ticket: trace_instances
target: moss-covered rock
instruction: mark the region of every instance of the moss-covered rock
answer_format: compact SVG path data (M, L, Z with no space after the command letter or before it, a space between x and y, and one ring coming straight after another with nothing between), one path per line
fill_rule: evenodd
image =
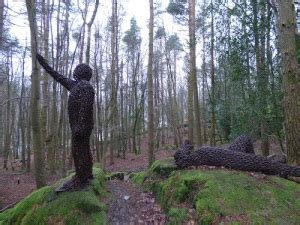
M139 185L142 185L144 183L146 176L147 173L145 171L141 171L143 172L140 172L132 174L132 177L130 179L135 183Z
M124 178L126 174L126 172L113 172L109 174L106 176L107 181L108 180L112 180L116 179L120 180L124 180Z
M105 215L106 206L99 200L105 195L104 184L106 178L104 172L98 168L94 168L93 172L95 177L89 186L82 191L70 192L65 192L57 194L54 190L62 181L63 183L65 179L52 186L48 186L35 191L19 203L13 208L6 211L0 214L0 225L6 225L14 224L19 225L29 225L64 224L68 225L83 224L106 224L106 213Z
M167 158L160 160L154 162L148 171L148 176L153 175L165 177L165 176L169 176L171 173L172 172L177 169L177 167L174 161L174 158L172 157L168 157L170 158Z
M180 211L180 215L179 219L173 215L179 215L178 210L184 206L189 206L195 209L197 221L202 224L221 223L225 221L236 224L242 223L251 224L300 224L300 185L291 181L274 176L254 176L249 173L230 170L218 169L209 170L203 169L199 169L175 170L175 167L171 173L171 167L165 166L173 164L169 158L168 160L156 161L150 169L145 173L136 174L135 179L139 181L138 183L142 181L153 190L157 198L170 216L170 221L176 221L171 224L179 224L182 219L188 211ZM161 168L167 168L167 172ZM146 177L151 175L152 179ZM156 178L152 177L157 174ZM164 176L169 173L168 177Z
M172 156L164 159L155 161L152 165L147 171L143 171L135 173L130 174L130 179L135 183L139 185L143 185L143 183L147 184L149 180L150 182L154 180L152 179L162 179L168 177L173 171L177 169L177 167Z

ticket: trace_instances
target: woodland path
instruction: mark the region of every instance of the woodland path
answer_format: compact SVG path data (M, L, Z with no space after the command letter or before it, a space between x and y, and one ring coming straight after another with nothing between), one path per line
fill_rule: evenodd
M112 180L107 182L107 189L110 193L106 200L109 206L108 213L109 224L116 225L122 225L149 224L161 225L165 224L167 216L163 212L161 208L155 201L154 196L152 192L146 192L129 181L125 182L118 180Z

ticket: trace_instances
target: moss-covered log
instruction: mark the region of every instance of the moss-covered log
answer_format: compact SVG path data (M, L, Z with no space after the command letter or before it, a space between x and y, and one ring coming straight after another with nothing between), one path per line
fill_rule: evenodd
M176 152L174 156L176 165L180 168L185 168L191 166L199 166L204 165L211 166L224 167L226 168L244 171L259 172L270 175L278 175L282 177L286 178L291 176L300 177L300 167L294 167L290 166L277 162L271 160L265 157L257 155L249 154L241 152L233 151L229 151L221 148L207 147L203 147L195 151L181 149Z

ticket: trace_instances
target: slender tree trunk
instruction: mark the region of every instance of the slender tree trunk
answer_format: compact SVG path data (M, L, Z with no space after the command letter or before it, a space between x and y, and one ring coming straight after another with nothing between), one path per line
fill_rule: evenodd
M29 109L26 114L27 114L26 119L26 137L27 141L26 152L26 170L28 173L31 169L31 136L32 138L31 131L31 125L30 127L31 121ZM27 104L27 109L29 108L29 104Z
M68 96L67 91L68 90L64 89L62 91L62 102L65 107L64 106L63 114L64 112L63 119L63 123L62 121L63 126L62 133L63 133L62 138L62 145L61 150L62 148L61 159L61 175L64 176L66 175L67 168L66 164L68 151L72 150L71 149L68 144L69 136L69 128L67 110L67 100ZM63 3L65 3L66 10L65 17L64 28L66 36L65 40L64 49L65 72L66 74L69 70L69 61L68 57L70 42L69 26L70 8L71 3L70 0L67 0ZM69 77L70 75L72 73L69 73Z
M83 63L83 58L84 50L85 40L86 24L86 19L88 11L88 2L89 1L85 0L85 5L84 10L83 12L80 8L82 15L83 22L82 27L82 29L80 34L81 36L80 40L81 44L80 42L79 57L79 63Z
M154 23L153 0L149 0L150 11L149 30L149 43L148 62L147 75L148 95L148 163L149 167L151 166L155 159L154 150L154 119L153 98L153 33Z
M197 146L201 146L202 144L201 124L200 119L200 108L198 92L196 62L196 42L195 31L196 27L195 10L195 0L190 0L188 1L189 9L189 46L190 50L189 55L189 65L190 71L189 71L191 79L191 86L193 94L193 101L194 107L193 105L194 113L194 132L193 134L195 138L195 143Z
M266 114L267 107L267 103L266 99L268 98L268 75L266 69L265 49L266 35L266 19L265 15L266 7L266 3L264 0L260 0L260 5L253 5L254 9L254 32L255 38L256 58L256 62L258 81L259 103L260 115L260 120L261 142L261 149L264 156L268 156L269 154L268 128ZM260 12L260 24L258 24L258 15ZM253 4L258 4L257 2Z
M42 93L43 97L41 115L42 138L44 147L44 152L47 152L49 141L47 125L48 118L49 100L48 80L48 76L45 71L43 74ZM43 32L44 56L45 56L47 60L49 56L49 35L50 5L50 1L48 0L44 0L43 3L43 9L42 7L43 15L43 28L44 28ZM51 162L48 162L48 163L50 167L50 173L54 173L55 168L51 167ZM48 155L48 159L51 158Z
M56 168L55 167L55 161L56 151L58 147L59 140L58 139L58 110L57 83L54 79L53 81L52 86L53 93L52 91L52 103L51 118L50 131L51 133L49 139L49 144L47 158L50 171L50 173L54 173ZM56 36L57 36L56 45L56 57L55 55L56 60L55 65L56 71L58 71L60 56L61 41L60 36L60 18L61 0L59 0L58 5L58 14L56 26L57 31ZM54 46L51 47L54 48Z
M96 161L100 163L100 157L102 160L103 152L103 142L102 131L103 133L102 124L102 116L101 118L102 112L102 93L100 90L100 85L102 66L102 49L100 43L100 35L98 26L94 36L95 38L95 42L94 40L95 45L95 49L97 49L94 56L94 60L95 76L94 75L96 86L96 108L95 113L96 129L95 127L96 135ZM100 65L100 70L97 65L98 65L97 60L98 53L100 53L100 61L99 59Z
M187 81L188 81L188 107L188 138L193 144L194 142L194 101L193 82L193 72L192 55L193 47L195 50L195 45L196 45L195 41L195 36L193 36L193 31L191 28L191 13L192 4L196 2L192 0L190 0L188 1L189 9L189 40L190 56L189 63L190 69Z
M207 142L208 137L207 136L207 132L206 113L206 109L205 90L205 84L207 84L207 80L206 61L206 34L205 21L206 17L205 13L202 13L202 16L203 26L201 30L202 32L202 58L203 56L202 63L202 115L203 139L203 143L206 144ZM203 6L202 10L205 10L205 8L207 4L206 0L203 1Z
M203 143L205 144L207 141L207 134L206 117L206 113L205 94L205 83L207 82L206 77L206 63L205 38L205 28L203 28L202 33L203 31L202 37L203 47L202 45L203 50L203 54L202 77L202 109L203 127Z
M36 56L38 43L37 42L37 30L36 15L36 11L35 13L36 7L35 0L26 0L26 4L28 15L30 29L31 35L31 43L32 65L32 73L31 78L32 82L31 91L32 89L31 100L31 115L32 121L31 121L33 136L34 159L35 167L35 173L36 185L38 189L46 185L45 179L44 172L44 156L42 146L41 138L40 121L39 116L40 118L39 100L40 96L39 92L40 92L39 88L40 74L39 68L38 68Z
M6 87L7 93L6 97L7 97L6 111L5 120L5 124L6 130L5 128L4 143L4 163L3 167L4 169L8 169L7 163L8 163L9 154L11 150L11 100L10 102L11 94L11 87L10 82L11 84L10 77L10 72L8 67L6 67L7 79L7 83Z
M116 78L117 74L116 55L116 36L117 32L116 27L117 13L117 0L113 0L112 3L112 23L111 44L111 51L112 55L111 56L112 60L111 67L111 105L110 109L111 109L110 119L111 123L110 142L110 164L114 164L114 152L116 147L117 129L116 130L117 123L116 125L117 117L116 119L117 111L117 99Z
M210 51L211 57L211 130L210 145L215 147L216 143L216 108L215 89L215 77L214 52L214 14L213 10L214 10L213 2L211 1L212 8L211 11L211 47Z
M89 64L90 62L90 47L91 43L90 45L91 39L91 28L95 19L97 12L99 4L99 0L96 0L94 10L92 16L90 20L87 24L87 40L86 57L86 63Z
M289 164L294 165L300 165L300 99L299 92L300 88L299 81L299 74L296 54L295 35L296 24L294 0L277 0L278 4L279 18L279 22L278 26L279 30L279 46L281 51L282 61L283 82L284 94L283 106L285 115L284 124L287 152L287 156Z
M22 61L22 77L21 86L20 105L19 111L20 117L20 126L22 145L21 151L22 165L22 166L23 171L26 167L26 147L25 128L26 124L25 123L25 115L26 105L24 102L23 98L25 94L25 62L27 47L27 42L25 46Z
M4 9L5 3L4 5L4 0L0 0L0 48L2 48L3 40L4 36L3 38L4 24Z
M161 102L160 103L161 107L158 108L158 110L160 109L161 122L158 124L158 128L160 129L161 145L164 145L165 141L165 124L164 119L165 115L164 104L165 106L164 91L165 91L164 89L163 74L164 76L163 69L163 61L161 56L160 64L161 68L160 69L160 98ZM157 140L158 146L156 147L159 147L159 140ZM161 125L161 127L159 127L159 125L160 123ZM159 117L158 120L159 122Z

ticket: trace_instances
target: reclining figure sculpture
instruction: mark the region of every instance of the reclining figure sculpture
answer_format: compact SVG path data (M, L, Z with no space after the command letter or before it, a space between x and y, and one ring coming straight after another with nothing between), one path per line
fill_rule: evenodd
M251 154L255 154L253 144L250 136L246 135L247 134L243 134L239 136L229 145L228 150L235 151L237 151Z
M269 175L278 175L284 178L293 177L300 177L300 167L295 167L291 166L278 162L272 160L266 157L253 154L245 153L237 150L235 151L214 147L202 147L194 151L189 141L186 141L178 150L175 154L174 157L176 165L180 169L186 168L190 166L209 166L224 167L230 169L245 171L256 172L260 172Z

